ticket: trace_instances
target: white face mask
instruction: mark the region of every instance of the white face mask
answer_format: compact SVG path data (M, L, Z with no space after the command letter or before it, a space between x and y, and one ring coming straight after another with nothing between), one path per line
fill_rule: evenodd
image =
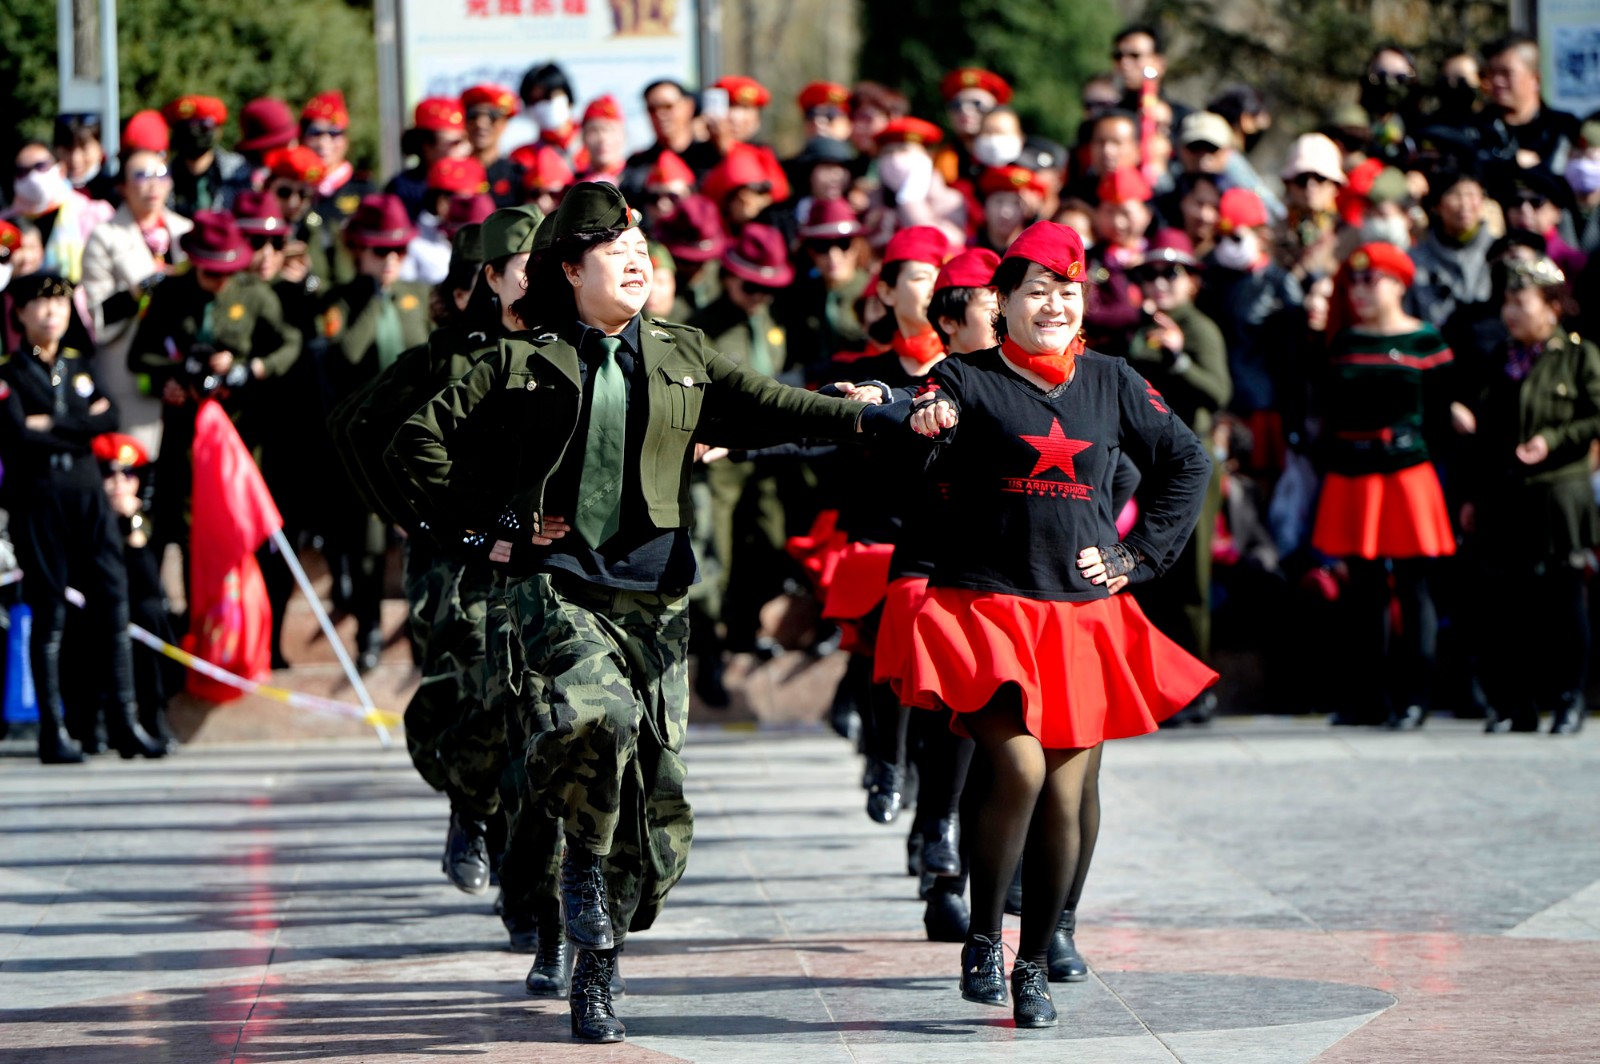
M1575 194L1579 196L1586 196L1600 190L1600 159L1592 158L1586 155L1579 155L1570 161L1565 171L1565 177Z
M558 130L564 128L571 119L571 105L569 99L563 94L559 93L531 105L529 111L536 124L543 130Z
M27 173L14 181L15 203L24 214L36 214L60 205L65 199L70 185L57 166L44 171Z
M1219 240L1215 248L1214 255L1216 262L1224 268L1240 271L1249 271L1255 266L1260 254L1259 241L1254 231L1246 229Z
M1391 244L1403 250L1409 249L1411 245L1410 227L1405 219L1388 216L1369 215L1363 222L1359 229L1360 243L1382 242Z
M6 290L12 278L13 268L9 262L0 265L0 291Z
M977 137L973 143L972 154L977 161L988 167L1000 167L1014 162L1021 154L1023 143L1021 137L1010 135L986 135Z
M909 150L896 150L883 153L877 161L878 176L885 187L898 194L906 191L911 187L925 184L922 178L932 172L932 158L924 152Z

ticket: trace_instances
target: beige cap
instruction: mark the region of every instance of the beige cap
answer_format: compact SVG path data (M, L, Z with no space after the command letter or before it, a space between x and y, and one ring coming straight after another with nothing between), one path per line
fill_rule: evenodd
M1235 140L1232 128L1222 116L1212 112L1201 111L1192 113L1185 117L1181 123L1179 143L1183 146L1204 142L1219 147L1234 147Z
M1346 181L1342 166L1342 152L1332 139L1321 133L1307 133L1297 138L1292 144L1280 176L1286 181L1303 174L1313 174L1343 185Z

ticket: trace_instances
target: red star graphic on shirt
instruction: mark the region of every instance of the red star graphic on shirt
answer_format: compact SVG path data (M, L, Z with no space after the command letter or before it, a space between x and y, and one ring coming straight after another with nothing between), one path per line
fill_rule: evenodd
M1076 482L1074 457L1094 444L1088 441L1072 440L1067 438L1058 420L1053 419L1048 435L1034 436L1020 435L1020 439L1039 451L1039 458L1029 476L1032 477L1054 468L1060 469L1070 479Z

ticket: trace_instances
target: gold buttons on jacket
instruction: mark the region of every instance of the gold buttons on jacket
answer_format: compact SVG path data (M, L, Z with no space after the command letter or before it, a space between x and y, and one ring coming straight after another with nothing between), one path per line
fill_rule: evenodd
M536 379L529 378L525 385L525 390L532 392L538 387L538 383Z

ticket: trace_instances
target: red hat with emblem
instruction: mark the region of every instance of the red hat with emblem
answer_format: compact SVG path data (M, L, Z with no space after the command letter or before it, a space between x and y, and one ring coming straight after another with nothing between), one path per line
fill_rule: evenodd
M435 132L455 130L462 131L465 127L464 113L459 99L447 97L430 97L419 101L414 110L413 125L416 129Z
M849 89L845 86L837 83L821 81L817 81L808 84L802 89L797 98L800 109L804 111L826 106L831 106L843 109L847 107L850 95Z
M379 249L405 248L417 234L403 202L396 194L377 193L363 197L356 211L346 223L344 232L347 242L356 247Z
M1012 89L1008 82L995 73L982 68L966 67L950 72L941 82L940 91L943 98L948 101L964 89L980 89L995 97L997 103L1002 104L1009 102L1013 94Z
M317 94L303 108L300 117L302 123L322 122L344 129L349 126L349 112L342 90L334 89Z
M220 211L197 211L193 218L194 227L180 238L180 244L192 264L209 272L227 274L239 272L250 266L253 253L252 247L240 230L232 214Z
M137 439L124 433L104 433L94 438L91 447L96 458L101 462L127 469L139 468L151 462L147 448Z
M239 117L241 138L235 145L237 150L256 152L285 147L292 143L298 135L298 126L292 111L285 101L271 97L261 97L250 101L242 108Z
M933 226L913 226L898 230L885 247L882 256L882 264L900 261L911 261L927 263L937 268L942 267L950 253L950 243L943 230Z
M495 200L486 193L476 193L471 195L456 195L451 198L445 217L440 224L441 231L453 238L457 231L468 225L480 224L498 209Z
M770 226L758 223L747 224L736 244L726 250L722 257L723 270L747 282L773 288L785 287L794 281L794 271L789 261L786 241L781 232Z
M656 237L678 261L701 263L720 258L728 244L718 207L704 196L690 196L681 201L676 211L658 221Z
M490 83L473 85L461 94L460 101L463 110L469 110L476 106L485 105L492 106L506 116L518 114L521 108L518 96L507 87Z
M750 77L734 75L721 78L714 85L726 91L731 105L763 108L770 102L771 94L762 84Z
M1195 256L1193 243L1185 231L1181 229L1169 227L1160 230L1152 236L1147 247L1142 265L1151 265L1162 263L1177 265L1192 269L1199 269L1201 265Z
M658 157L656 162L647 175L645 182L645 186L654 186L676 184L685 184L692 187L696 181L693 171L678 154L669 149L664 149Z
M1376 270L1392 276L1409 289L1415 278L1416 268L1414 263L1406 253L1395 245L1384 242L1373 242L1358 247L1345 262L1346 271Z
M582 124L603 120L623 122L623 116L621 108L617 100L614 96L607 94L599 97L592 101L586 108L582 117Z
M1069 280L1076 281L1083 279L1085 272L1085 251L1081 237L1072 227L1049 221L1038 221L1028 227L1007 249L1003 260L1021 258L1036 263Z
M844 198L833 198L812 202L810 211L803 224L799 226L798 234L802 240L828 240L854 238L865 231L856 212Z
M225 123L228 115L227 107L220 98L198 95L185 95L170 103L163 110L163 117L170 123L194 120L208 120L219 126Z
M1269 218L1264 204L1259 195L1252 190L1241 188L1229 188L1220 197L1218 230L1225 233L1244 228L1252 228L1268 224Z
M788 181L772 152L768 149L736 142L721 162L706 175L701 184L702 193L720 206L735 189L747 186L769 186L775 201L787 199L790 192Z
M1127 166L1106 174L1101 179L1097 188L1097 197L1100 203L1116 205L1134 202L1147 203L1153 198L1154 192L1149 184L1137 167Z
M576 176L571 167L559 152L547 145L535 144L520 147L511 153L511 157L522 169L521 186L524 192L563 191L575 182Z
M314 151L302 144L291 148L281 148L267 153L262 161L272 177L285 178L309 184L319 183L326 174L326 164Z
M908 116L893 119L875 135L875 141L880 147L893 143L906 143L927 146L936 145L942 141L944 135L936 125L921 119Z
M283 214L278 197L267 192L248 189L239 193L235 198L232 210L237 227L247 235L287 235L290 228Z
M4 250L9 258L9 253L19 247L21 242L21 231L17 226L6 220L0 218L0 250Z
M987 248L965 249L953 257L942 267L936 279L933 291L937 292L945 288L958 287L978 288L990 286L993 275L1001 260L999 254Z
M472 157L447 157L436 160L430 165L426 177L426 186L428 190L465 194L474 194L488 191L487 174L482 164Z
M1042 196L1048 193L1044 183L1036 172L1020 165L1012 164L1004 166L989 168L984 171L979 180L979 191L985 196L998 192L1013 192L1032 191Z
M166 153L170 147L170 128L165 118L157 111L148 109L137 112L130 117L124 129L121 143L122 151L129 152L139 150Z

